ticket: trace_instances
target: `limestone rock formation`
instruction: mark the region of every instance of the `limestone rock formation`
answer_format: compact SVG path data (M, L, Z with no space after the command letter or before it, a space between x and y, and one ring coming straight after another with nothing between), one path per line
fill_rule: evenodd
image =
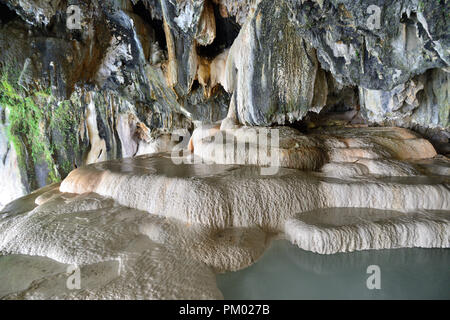
M357 1L347 0L88 0L82 1L0 0L0 211L0 298L128 299L223 298L215 282L215 273L239 270L256 262L274 238L284 238L304 249L323 254L360 250L403 247L450 248L450 194L449 67L450 59L449 24L450 1L392 0ZM69 291L64 281L77 266L85 277L81 290Z
M316 75L318 71L318 63L315 51L296 31L295 25L288 18L288 7L281 1L263 1L245 24L230 50L227 66L227 90L233 93L231 104L236 110L236 114L240 123L251 125L266 125L276 122L284 124L284 116L294 120L301 119L308 110L314 109L319 111L324 106L326 101L313 105L316 81ZM267 48L271 48L268 55Z
M444 1L433 2L425 1L406 1L384 0L372 2L338 1L325 0L321 1L308 1L288 0L291 11L291 19L298 24L300 33L318 50L318 57L323 68L330 71L341 82L359 85L367 89L388 90L406 81L413 76L420 74L431 68L448 66L449 60L449 53L446 49L449 45L447 34L448 22L449 3Z
M302 214L297 217L287 220L285 227L287 238L301 248L323 254L330 254L342 251L362 250L367 248L378 249L389 247L428 247L441 246L443 238L447 242L449 238L448 221L448 212L427 212L419 210L413 213L407 214L395 211L354 208L334 208L317 210ZM408 230L408 233L397 233L398 229ZM444 243L445 248L450 244ZM391 237L384 237L389 233Z
M369 121L381 124L388 122L403 126L415 124L426 127L431 127L448 128L449 124L450 110L449 96L450 94L450 74L440 69L433 69L423 75L415 77L405 83L399 85L388 91L360 88L360 99L366 116Z
M3 108L19 104L18 97L31 98L36 106L43 109L42 115L33 115L33 121L41 123L42 128L36 139L10 131L15 140L10 145L17 150L19 163L27 163L27 168L19 168L27 190L33 190L48 183L62 179L74 168L90 162L137 155L139 132L127 132L138 124L149 129L151 136L144 143L177 129L192 130L195 126L214 123L223 119L223 128L239 125L283 125L305 121L309 125L313 113L332 122L342 118L339 112L354 115L349 121L366 121L371 124L400 126L416 130L431 140L439 153L448 154L448 40L446 35L448 3L441 1L435 4L418 1L379 1L369 9L366 4L349 1L268 1L190 0L173 2L148 0L112 1L86 1L78 4L79 13L67 1L1 0L0 32L2 95L9 98L1 102ZM65 107L74 110L69 130L64 131L51 123L51 118L62 124ZM49 145L44 152L37 140ZM43 94L51 96L48 100L37 99ZM35 171L40 172L40 177L33 176ZM34 104L26 104L28 110Z
M0 258L0 265L10 270L12 263L24 262L23 268L32 272L17 282L7 282L0 287L0 294L7 299L27 298L78 299L160 299L222 298L215 282L214 273L241 269L253 263L264 252L274 235L288 239L303 249L321 253L350 252L356 250L407 247L450 247L450 200L448 172L450 165L448 160L399 160L377 159L385 171L374 170L363 161L360 172L336 175L329 171L311 172L282 168L274 175L262 175L259 167L250 166L191 163L189 158L177 158L169 153L90 165L73 171L61 184L45 188L7 206L0 217L0 253L8 256ZM324 134L323 138L333 142L335 150L340 153L336 140L348 145L379 144L372 155L413 159L418 157L413 153L407 153L409 143L422 143L407 131L391 129L374 136L372 131L363 138L352 137L352 132L339 132ZM64 285L73 264L83 273L83 285L80 290L70 291ZM344 172L366 157L355 149L339 164L350 166L344 171L337 165L334 170ZM394 154L391 141L405 144L403 153ZM402 163L405 169L403 177L389 177ZM23 271L19 270L12 277L19 277ZM430 157L434 150L427 146Z
M0 210L8 203L29 193L28 184L22 180L21 173L19 169L17 153L13 147L9 144L7 133L7 119L6 110L0 108L0 153L2 156L0 163L0 175L4 180L10 183L2 183L0 186Z
M345 171L344 167L353 168L359 167L360 172L379 174L387 176L402 176L417 172L409 164L399 162L399 160L413 160L430 159L436 157L436 152L431 143L408 130L399 128L332 128L324 130L317 130L307 136L292 128L284 127L271 128L245 127L236 129L220 130L216 127L205 126L194 131L189 145L192 152L206 162L222 164L240 164L266 166L274 165L282 167L313 171L324 170L331 174L335 171L342 175Z
M309 161L303 169L310 169L313 164L317 169L326 168L322 173L305 174L300 171L279 168L272 175L264 176L258 167L237 168L234 164L244 163L239 153L227 164L220 165L221 158L195 160L187 158L177 160L175 151L172 157L166 156L155 158L140 157L135 160L126 160L90 166L73 171L63 182L60 188L62 192L82 194L92 192L115 199L122 205L193 223L219 227L242 226L256 226L278 231L282 219L295 213L325 207L366 207L378 209L411 210L417 209L448 210L447 176L437 177L436 183L427 183L427 178L422 181L420 177L433 174L424 167L420 167L420 157L415 152L416 148L422 148L425 159L435 157L435 151L429 142L420 139L406 131L384 130L380 133L370 129L365 137L359 138L350 132L338 132L315 137L293 138L280 142L288 146L285 153L280 152L280 164L287 163L296 168L300 166L294 160ZM324 151L329 160L323 161L324 155L313 148L308 149L301 146L300 139L313 141L317 139L328 141L328 152ZM329 174L331 164L340 175ZM289 158L285 155L297 152L303 155ZM448 162L434 164L434 166L448 167ZM350 170L356 163L360 168L359 172ZM122 172L123 164L130 166L130 170ZM341 167L348 167L347 175L342 173ZM328 176L340 178L336 180L324 178ZM252 158L244 164L260 164L251 162ZM208 160L219 160L209 165ZM359 131L353 131L357 136ZM399 191L393 193L393 188ZM344 184L339 179L344 179Z

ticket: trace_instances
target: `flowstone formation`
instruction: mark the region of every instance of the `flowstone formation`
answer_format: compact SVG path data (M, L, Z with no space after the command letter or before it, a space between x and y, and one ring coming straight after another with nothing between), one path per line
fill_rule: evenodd
M2 196L2 206L19 194L26 194L48 184L61 181L75 168L94 162L124 158L164 150L157 141L161 137L170 141L172 133L222 121L222 129L242 125L259 126L290 125L308 127L332 124L365 123L369 125L396 126L412 129L430 140L439 154L450 154L449 140L449 2L409 0L346 1L254 0L250 1L212 0L155 1L145 0L72 1L0 0L0 119L10 155L3 166L15 166L17 171L8 182L8 189L23 190Z
M409 0L175 0L84 0L80 1L0 0L0 299L219 299L223 297L216 284L215 274L247 268L261 257L273 239L287 239L297 247L320 254L400 247L450 248L450 138L449 24L450 2ZM80 273L82 286L73 289L67 280Z
M75 170L59 185L51 186L9 204L3 212L0 222L0 263L8 271L14 263L24 262L33 271L18 282L10 281L1 287L3 298L126 299L161 299L222 298L216 285L215 272L235 271L251 265L262 255L272 239L284 238L306 250L324 254L359 250L407 247L450 248L450 163L446 157L438 157L430 143L407 130L395 128L345 128L304 135L293 129L280 135L281 165L275 175L265 175L245 157L238 153L226 164L204 164L212 159L199 158L193 153L183 157L177 157L181 150L175 148L172 153L162 153L89 165ZM81 269L83 284L80 290L70 291L64 287L71 264ZM209 146L201 143L194 136L193 148L196 153ZM202 138L217 146L223 143L210 136ZM263 145L265 152L275 152L273 145ZM19 277L25 270L20 270L10 277ZM253 145L246 154L251 155ZM208 132L217 135L217 130Z

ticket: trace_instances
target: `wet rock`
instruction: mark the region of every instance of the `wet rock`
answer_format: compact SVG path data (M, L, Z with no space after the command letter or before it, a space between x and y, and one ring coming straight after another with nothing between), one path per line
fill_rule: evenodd
M259 167L193 163L183 163L182 159L165 155L159 155L93 165L73 171L61 185L60 191L80 194L94 192L105 197L112 198L122 205L171 218L175 218L190 224L199 224L217 228L240 227L259 227L266 231L277 232L283 230L285 221L300 213L322 208L352 208L356 207L411 212L418 210L449 210L448 177L433 177L410 176L402 177L384 177L375 175L332 178L324 174L313 174L297 170L281 168L273 175L263 175Z
M73 171L60 186L48 187L12 203L0 215L0 264L9 278L1 282L0 293L4 299L189 299L193 298L218 299L223 298L217 287L214 271L219 272L242 269L254 263L268 247L273 236L286 238L303 249L323 254L361 250L406 247L449 248L449 178L438 174L450 167L448 159L442 158L411 161L424 173L436 176L422 176L412 170L403 177L389 177L378 172L360 171L359 175L337 176L325 172L315 173L283 168L272 175L262 175L258 167L183 162L190 159L168 154L159 154L93 164ZM372 153L351 152L360 159L377 159L371 155L401 157L408 156L392 153L387 139L399 144L421 139L406 129L367 128L359 133L349 129L321 134L323 144L328 151L367 146L373 149ZM76 265L84 276L80 290L68 290L66 284L70 265ZM284 148L296 143L291 131L283 140ZM358 161L348 160L347 164L358 165ZM384 162L386 168L395 163ZM211 132L218 132L218 128L211 127Z
M193 125L213 124L222 119L222 129L235 129L243 124L256 126L290 124L306 129L362 123L361 115L370 124L405 127L417 130L430 139L439 152L448 154L448 40L446 36L448 3L442 1L432 5L424 2L382 0L374 4L381 8L380 28L371 28L377 21L365 4L348 1L241 1L219 0L160 1L150 0L80 2L81 29L67 28L67 1L8 0L1 3L0 43L2 74L9 70L12 82L25 99L50 89L53 105L39 121L41 139L51 152L26 158L29 189L63 178L73 169L87 163L130 156L153 150L170 150L174 145L163 148L161 143L176 129L192 129ZM70 105L74 120L64 129L49 125L60 104ZM32 154L32 139L22 138L27 153ZM367 164L376 172L385 172L383 164ZM398 168L398 174L407 174L409 169ZM148 128L149 134L139 134L141 128ZM38 104L45 109L43 100Z
M331 128L315 130L306 136L293 128L283 127L268 128L248 127L221 130L217 127L204 126L195 130L189 143L190 151L208 163L257 165L271 167L275 166L305 170L321 171L334 176L340 176L374 174L386 176L403 176L418 175L419 171L412 165L402 161L409 160L429 159L436 156L436 152L431 143L409 130L398 128Z
M58 10L62 10L66 9L66 5L65 1L54 1L28 0L8 0L7 4L10 8L15 9L20 16L28 22L32 24L37 24L48 25Z
M448 213L407 213L383 210L356 209L344 208L346 209L334 208L332 209L325 209L308 212L288 220L285 226L287 237L291 242L306 250L323 254L330 254L338 252L350 252L367 248L380 249L396 247L433 247L441 243L441 237L449 240ZM401 236L396 231L400 228L409 231ZM391 237L384 237L388 233Z
M214 13L214 9L211 2L205 1L203 6L203 10L198 24L198 30L195 38L199 45L205 46L211 44L214 40L216 36L216 26Z
M172 229L181 230L176 221L169 222L143 212L121 207L112 201L93 194L78 196L59 194L33 210L33 219L26 219L24 214L1 219L0 228L4 237L0 241L0 251L14 253L14 255L0 261L0 266L8 271L15 263L21 263L23 269L18 269L12 274L8 272L10 279L17 279L23 286L26 282L35 284L19 288L14 283L2 281L0 293L4 299L31 299L35 298L52 299L175 299L187 298L220 299L222 295L215 285L215 275L207 264L208 258L203 256L200 251L192 248L188 251L182 249L195 242L201 243L205 241L201 230L179 236ZM70 265L79 266L83 275L82 290L69 290L66 284L67 278L70 274L67 270ZM22 239L21 246L7 240L14 232L10 227L23 225L18 235ZM88 238L89 248L85 247L84 253L79 256L79 244ZM28 271L26 277L20 277L24 269ZM195 257L192 252L200 252ZM68 219L74 219L75 225ZM142 286L143 278L146 285ZM211 241L210 246L216 245Z
M7 131L8 124L6 111L0 107L0 156L1 154L0 163L0 175L3 180L0 186L0 210L9 203L14 200L25 195L29 192L28 187L28 183L26 179L22 174L20 169L19 160L16 151L9 141Z
M284 124L286 122L301 119L308 110L314 109L318 112L324 105L323 98L314 99L316 91L325 90L325 98L327 89L320 85L325 81L318 73L318 63L314 48L297 33L295 24L289 20L289 9L283 1L262 1L243 27L229 52L227 63L227 80L226 90L233 93L232 104L236 111L236 116L240 123L251 125L268 125L274 123Z
M327 160L327 155L325 151L321 146L321 141L315 138L304 135L294 129L286 127L276 127L271 129L258 127L246 127L234 129L220 130L216 127L212 127L204 126L195 130L191 139L190 144L193 153L207 163L228 164L238 164L268 166L278 166L306 170L319 170Z
M326 0L319 2L290 0L286 2L290 9L290 19L296 23L299 34L311 43L316 50L322 68L330 71L339 82L375 90L388 90L407 81L412 77L423 73L428 69L448 66L449 60L447 32L449 19L445 16L449 9L449 2L403 1L384 0L371 3L364 3L352 1L332 1Z
M360 99L365 116L369 121L381 124L390 122L404 127L415 125L431 127L448 128L449 124L449 102L450 74L440 69L433 69L423 75L414 78L405 83L400 85L389 91L375 90L360 88Z
M227 17L232 16L236 17L236 21L241 25L245 23L247 19L255 9L255 7L258 1L252 0L244 0L240 1L228 0L213 0L219 7L220 13L222 17Z

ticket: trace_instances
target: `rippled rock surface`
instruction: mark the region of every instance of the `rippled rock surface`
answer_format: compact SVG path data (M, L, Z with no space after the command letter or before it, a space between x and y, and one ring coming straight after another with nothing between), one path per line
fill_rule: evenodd
M105 0L73 1L0 0L0 274L0 298L120 299L223 298L214 278L217 272L237 271L253 264L264 253L274 237L286 239L300 248L321 254L404 247L449 248L450 171L449 114L449 1L389 0L364 1L344 0ZM82 289L68 290L67 279L82 274Z
M306 250L323 254L361 250L413 247L434 248L450 248L450 183L448 172L450 164L446 157L437 157L431 145L408 131L394 128L388 129L363 128L332 131L303 136L299 133L282 142L292 152L311 153L311 160L318 154L310 149L301 148L298 141L329 141L322 150L326 155L312 172L280 167L274 175L263 175L260 167L234 158L235 164L206 164L197 156L178 157L174 154L163 153L94 164L74 170L60 185L53 185L9 204L0 215L0 267L18 281L3 282L0 289L3 298L126 299L217 299L223 297L216 284L215 273L239 270L253 264L265 251L273 238L284 238ZM70 291L64 286L70 274L69 266L77 266L82 276L81 290ZM422 145L422 156L407 152L412 144L417 151ZM15 263L22 263L17 272L11 269ZM197 139L193 149L200 147ZM27 277L19 276L27 271Z

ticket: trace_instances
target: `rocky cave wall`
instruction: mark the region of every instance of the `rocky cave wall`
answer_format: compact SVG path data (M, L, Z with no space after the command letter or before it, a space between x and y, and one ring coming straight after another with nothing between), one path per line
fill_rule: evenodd
M427 137L441 154L449 154L449 117L450 1L396 0L244 0L107 0L64 0L52 1L30 0L0 0L0 176L5 177L1 187L0 207L10 200L65 177L71 170L84 164L163 150L166 146L179 142L170 134L178 130L191 132L195 126L222 121L222 127L241 125L257 126L288 125L307 130L312 127L348 124L410 127ZM80 7L80 28L68 28L67 20L72 18L71 5Z

